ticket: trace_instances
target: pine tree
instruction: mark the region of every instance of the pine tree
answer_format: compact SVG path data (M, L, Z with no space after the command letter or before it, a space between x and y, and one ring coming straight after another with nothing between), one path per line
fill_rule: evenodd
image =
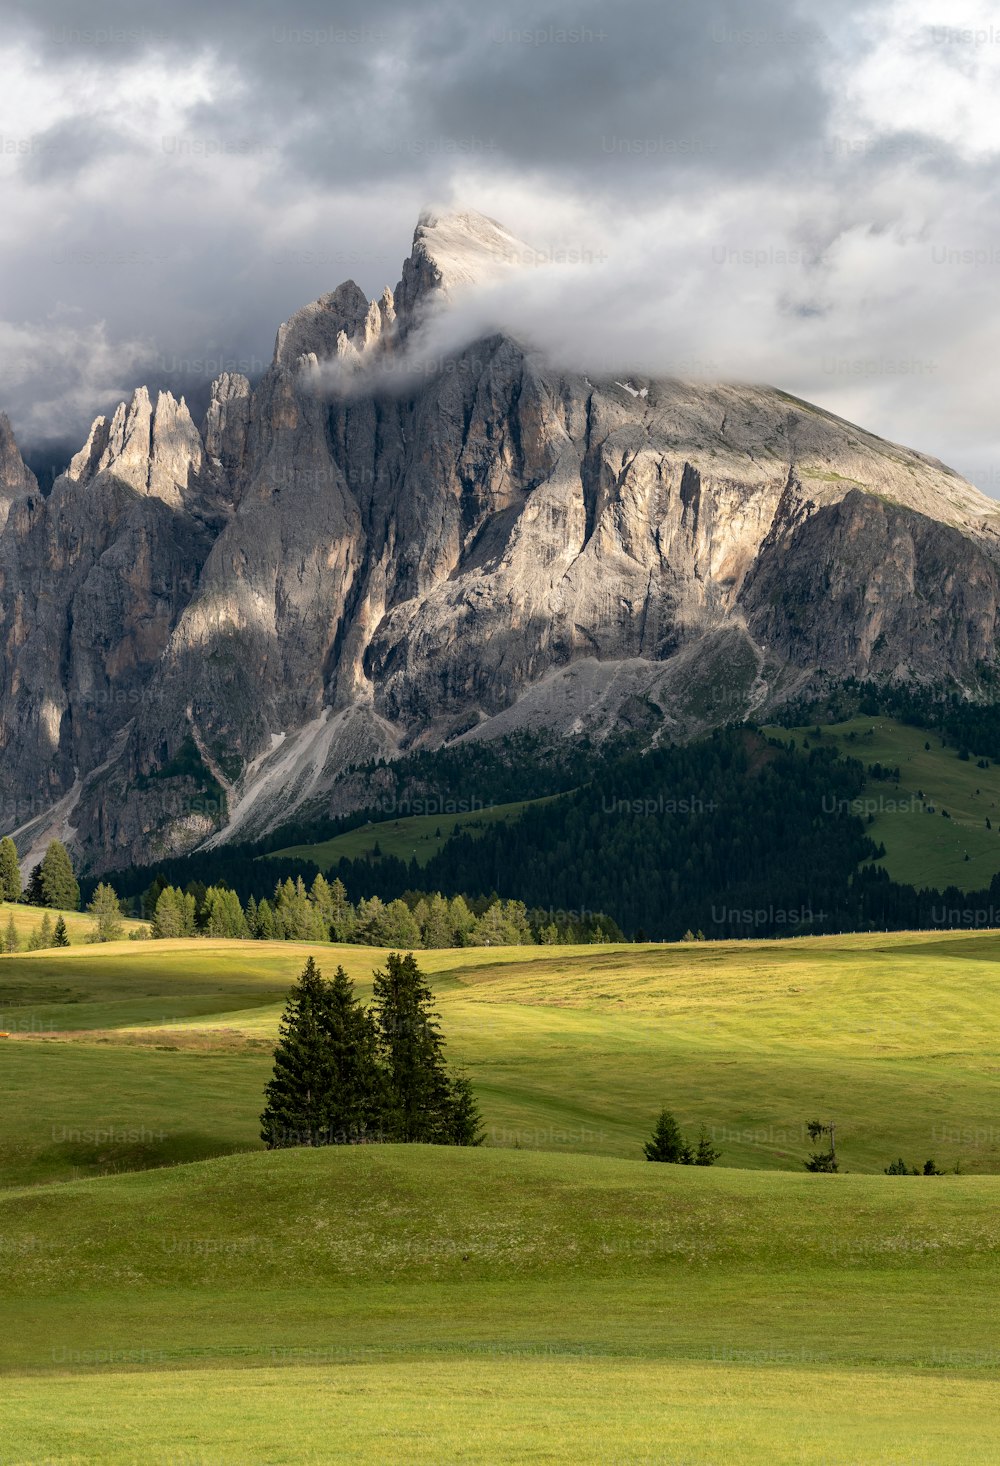
M454 945L454 933L449 911L449 904L440 893L435 892L426 903L426 915L421 925L424 947L429 948L446 948Z
M533 942L524 904L518 901L506 901L494 900L478 920L473 938L475 945L521 945Z
M329 1131L332 1143L356 1143L371 1139L382 1139L383 1116L386 1103L385 1080L377 1062L376 1032L373 1017L355 998L353 982L339 965L329 986L324 1028L334 1079L328 1118Z
M98 943L118 941L122 938L123 926L121 911L117 895L112 886L102 881L97 887L87 909L89 913L95 920L91 940Z
M692 1154L672 1113L665 1109L660 1114L650 1141L644 1145L645 1158L649 1161L673 1163L691 1163L688 1159Z
M450 1080L450 1111L446 1129L447 1144L463 1146L480 1146L483 1141L482 1118L472 1088L471 1081L465 1076L456 1076Z
M36 951L48 948L53 945L53 929L51 917L47 909L45 910L41 923L29 933L27 944L27 951Z
M0 900L20 901L22 894L21 876L16 846L10 836L5 836L0 842Z
M66 926L63 916L59 915L56 921L53 936L52 946L56 947L68 947L70 944Z
M836 1156L833 1151L812 1153L804 1163L805 1169L811 1172L828 1173L836 1173L839 1168Z
M273 941L277 938L276 926L274 912L270 902L265 898L260 901L257 911L257 935L259 940Z
M155 914L157 904L160 894L169 884L162 873L158 873L151 884L142 894L141 903L142 914L147 920L152 921Z
M331 888L324 875L320 871L315 878L309 892L309 899L316 914L318 927L325 937L333 921L333 900Z
M347 897L346 887L338 877L330 886L330 920L329 935L331 940L341 942L353 940L355 920L354 910Z
M66 846L54 839L47 847L40 869L41 903L52 908L78 910L80 903L80 890Z
M14 919L13 914L11 914L5 931L3 948L5 953L13 953L19 950L20 943L16 925Z
M405 1142L476 1144L475 1139L453 1139L453 1135L476 1133L479 1118L468 1085L449 1077L443 1057L443 1042L432 1006L432 994L412 954L390 953L384 970L374 972L372 1005L381 1063L386 1075L388 1095L386 1118L388 1138Z
M189 897L193 913L190 932L186 932L185 935L193 935L200 930L203 912L204 901L207 893L206 885L200 881L190 881L180 894L185 898L185 903Z
M202 929L206 935L215 937L246 938L248 934L246 919L236 892L223 887L212 886L206 891L202 914Z
M379 935L381 945L397 947L412 947L421 945L421 933L419 925L413 913L402 899L394 899L385 907Z
M41 906L45 904L44 892L42 882L42 867L40 862L34 866L30 874L28 884L24 893L24 900L29 904L35 906Z
M370 898L362 898L358 903L354 936L354 940L368 945L377 946L384 945L384 933L385 903L377 896Z
M693 1164L700 1166L712 1166L720 1157L722 1153L713 1146L704 1125L702 1125L700 1131L698 1140L693 1155Z
M805 1168L810 1172L835 1173L839 1170L835 1147L835 1122L826 1123L814 1120L807 1124L808 1133L814 1141L824 1134L830 1134L830 1151L812 1153L804 1163Z
M472 944L476 924L476 919L463 896L459 895L448 901L448 914L452 937L451 945L462 947Z
M196 899L192 892L186 892L172 886L167 886L161 892L157 902L153 919L152 932L153 937L163 939L191 936L195 933L196 913Z
M274 1072L265 1089L265 1108L261 1116L261 1137L269 1149L328 1144L336 1114L336 1070L330 1037L330 985L325 981L311 956L289 996L279 1029L279 1041L274 1054Z
M326 939L327 933L315 906L311 902L302 878L298 877L294 882L289 878L275 886L274 919L275 936L280 939L305 941Z

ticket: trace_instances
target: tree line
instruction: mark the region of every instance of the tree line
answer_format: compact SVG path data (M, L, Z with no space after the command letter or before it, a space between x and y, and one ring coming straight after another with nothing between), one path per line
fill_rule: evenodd
M315 930L315 914L304 913L300 887L309 897L319 875L331 887L341 886L351 910L337 929L337 939L414 948L454 942L512 940L584 942L594 940L678 940L688 931L713 939L998 923L1000 875L983 891L920 889L893 880L875 861L884 853L852 806L869 776L861 762L822 745L795 749L747 727L725 730L687 745L608 755L575 751L593 777L541 805L528 805L518 819L452 835L424 867L390 856L339 861L324 873L308 862L260 859L253 847L225 847L104 878L151 919L165 886L194 897L193 929L269 937ZM388 779L394 798L419 786L431 798L434 754L423 754L419 779L377 764L362 771L375 792ZM160 926L175 933L192 929L188 903L170 914L168 901ZM471 935L460 901L481 927ZM529 938L511 902L522 904Z
M376 896L351 903L342 881L317 874L308 888L301 876L277 881L271 899L250 897L244 907L235 891L222 886L180 888L154 881L143 898L143 913L150 919L153 938L173 938L199 935L245 939L331 942L410 949L495 945L565 944L623 940L617 924L600 915L529 910L522 901L491 898L470 903L461 894L447 899L439 892L425 894L414 890L387 902Z
M80 889L69 853L63 843L57 840L50 841L42 860L33 868L26 888L22 890L22 876L15 842L8 836L0 840L0 900L43 908L43 914L38 926L28 932L24 943L12 912L0 936L0 953L9 954L21 950L22 945L29 951L70 946L70 939L64 918L60 913L53 922L50 911L78 910L80 905ZM119 940L124 930L122 907L116 894L108 884L102 883L97 886L86 909L94 921L87 940L101 942Z

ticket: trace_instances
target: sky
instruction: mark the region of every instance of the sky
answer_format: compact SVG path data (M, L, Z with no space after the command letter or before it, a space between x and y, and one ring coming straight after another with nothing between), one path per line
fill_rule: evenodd
M503 301L513 328L580 369L767 381L947 462L1000 498L1000 352L996 349L1000 238L1000 18L984 0L839 0L835 8L787 0L530 4L507 0L485 7L445 0L290 0L173 0L168 6L137 0L0 0L0 399L22 444L37 454L79 446L91 421L142 382L199 400L219 369L259 376L270 360L276 326L300 306L351 277L371 296L396 283L421 209L474 208L495 218L541 253L545 266Z

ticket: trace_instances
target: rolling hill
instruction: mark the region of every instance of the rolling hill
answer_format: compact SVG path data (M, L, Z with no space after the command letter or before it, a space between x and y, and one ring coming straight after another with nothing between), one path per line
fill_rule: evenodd
M1000 1130L993 1126L1000 1008L1000 934L954 932L614 947L461 949L424 953L452 1060L472 1076L488 1130L482 1150L382 1146L263 1152L256 1121L286 989L308 955L345 966L367 994L376 949L233 941L126 942L0 957L0 1001L26 1021L0 1048L0 1251L4 1265L4 1458L16 1463L460 1461L774 1463L984 1463L992 1460L997 1368ZM647 1165L640 1147L663 1103L691 1130L704 1122L724 1155L715 1169ZM841 1175L806 1174L806 1120L836 1119ZM963 1175L886 1177L882 1168L900 1153L913 1165L930 1156Z

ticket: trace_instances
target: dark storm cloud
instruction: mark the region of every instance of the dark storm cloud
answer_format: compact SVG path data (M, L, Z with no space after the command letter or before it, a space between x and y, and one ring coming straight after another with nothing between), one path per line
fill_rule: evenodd
M378 0L361 6L334 3L169 5L26 3L9 6L48 66L120 68L151 52L187 58L201 50L238 73L245 85L241 99L197 108L192 122L209 137L268 138L288 162L309 174L339 180L420 171L433 174L464 148L524 168L574 173L585 182L625 188L638 170L646 178L681 167L724 171L767 168L820 133L828 103L820 74L834 41L814 18L789 0L726 0L708 9L659 3L475 6ZM840 8L839 18L866 8L856 1Z
M264 3L259 0L126 4L105 0L0 0L10 87L0 141L8 219L0 244L0 399L22 437L35 441L75 434L139 379L197 397L217 369L264 370L279 320L349 276L371 294L396 281L418 210L427 203L493 213L535 245L606 259L606 268L501 298L518 324L536 322L563 354L625 363L634 349L636 370L709 357L721 375L752 371L866 419L870 427L949 455L971 463L1000 459L992 427L992 354L981 334L995 295L990 265L963 267L999 229L996 146L968 146L983 124L940 105L941 74L979 95L990 91L983 50L941 33L925 0L847 0L832 10L790 0L722 0L710 7L650 0L473 6L448 0ZM933 362L917 385L826 364L865 358L875 331L884 350ZM952 426L928 437L924 424L945 392ZM933 248L951 249L952 265L934 266Z
M104 158L141 151L134 142L120 133L112 124L97 117L77 117L53 125L32 136L33 147L23 157L22 168L26 179L35 182L48 182L59 179L66 181L78 175Z

